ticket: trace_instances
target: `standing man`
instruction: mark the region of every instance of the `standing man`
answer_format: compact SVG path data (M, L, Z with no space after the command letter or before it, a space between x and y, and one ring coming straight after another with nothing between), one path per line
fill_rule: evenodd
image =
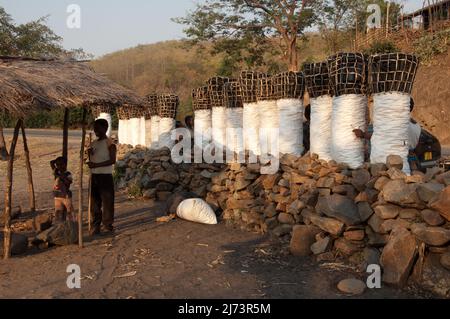
M100 234L102 223L107 234L114 232L114 211L115 193L113 177L113 166L116 162L116 156L117 150L116 146L111 139L107 137L109 126L108 122L103 119L98 119L94 125L94 129L97 139L90 146L88 150L89 160L88 164L92 175L91 199L93 211L93 228L91 232L91 236Z

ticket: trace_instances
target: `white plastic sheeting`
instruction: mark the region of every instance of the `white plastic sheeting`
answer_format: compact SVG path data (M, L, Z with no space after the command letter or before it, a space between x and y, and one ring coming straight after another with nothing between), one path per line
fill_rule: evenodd
M175 119L169 118L161 118L159 124L159 148L161 148L168 147L166 148L172 149L175 144L175 142L172 138L172 131L175 129L176 123Z
M128 120L124 120L126 119L122 120L119 120L118 129L118 133L119 143L122 144L128 144Z
M333 98L332 129L331 149L333 158L336 162L346 164L352 169L360 168L364 163L365 158L364 149L365 141L357 137L353 131L356 129L360 129L365 132L367 127L366 121L367 103L367 97L364 95L350 94Z
M394 92L374 94L373 124L374 128L374 133L371 140L371 163L386 163L388 155L399 155L404 161L404 172L410 175L411 171L408 161L409 147L410 104L410 95L405 93Z
M146 146L146 122L145 117L141 117L140 120L140 140L139 145L144 146Z
M112 131L112 115L108 113L100 113L99 117L97 118L96 119L96 120L101 119L105 119L108 123L108 127L107 136L110 137L111 137Z
M310 153L318 155L321 160L330 161L333 159L331 149L331 139L332 133L331 129L332 125L333 99L331 96L326 95L317 98L313 98L310 100L311 110L310 137Z
M151 121L151 119L146 119L145 122L145 146L149 148L151 147L152 141Z
M298 99L282 99L277 101L278 112L279 116L279 121L276 121L280 123L279 130L280 133L279 138L279 149L281 154L289 154L298 156L302 155L304 151L303 138L303 118L304 110L302 101Z
M157 149L159 146L159 131L160 121L160 117L156 115L151 117L151 138L152 142L151 147L153 149Z
M197 110L194 114L194 122L195 146L200 147L198 148L204 149L207 145L211 143L211 139L212 117L212 110Z
M242 153L244 144L243 137L243 108L226 108L226 116L227 120L226 121L227 133L226 148L228 152Z
M243 120L244 140L245 150L249 151L255 155L260 155L259 123L260 124L259 118L258 103L245 103L243 111Z
M141 129L141 119L139 118L131 118L129 121L129 134L130 132L129 140L129 144L130 144L135 147L136 146L140 144L141 140L140 141Z
M215 146L220 147L224 149L226 144L226 127L227 121L226 108L222 107L212 107L212 140Z

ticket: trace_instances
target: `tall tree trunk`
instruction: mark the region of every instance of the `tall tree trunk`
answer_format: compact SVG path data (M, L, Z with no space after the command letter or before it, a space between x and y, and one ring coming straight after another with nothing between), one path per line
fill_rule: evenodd
M295 35L294 38L290 40L290 42L288 45L289 68L289 71L293 71L296 72L299 70L298 61L298 55L297 42L297 38Z
M36 210L35 190L34 189L33 176L30 158L29 149L27 139L23 122L22 123L21 129L22 133L23 143L24 148L25 160L27 171L28 178L29 200L29 207L31 212L35 212Z
M2 161L6 161L10 158L9 157L5 140L3 131L3 127L0 126L0 158Z
M19 134L20 129L22 125L22 121L20 118L15 126L13 138L11 144L9 162L8 160L7 173L5 186L5 199L4 222L4 246L3 257L5 260L10 258L11 254L11 221L12 199L13 171L15 151Z

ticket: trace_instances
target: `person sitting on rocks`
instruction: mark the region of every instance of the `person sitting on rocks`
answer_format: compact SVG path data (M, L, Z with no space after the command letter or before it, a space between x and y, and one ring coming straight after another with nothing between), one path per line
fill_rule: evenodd
M55 180L53 191L55 202L55 223L63 223L68 219L73 221L75 216L73 216L72 193L70 187L73 181L71 173L67 169L67 159L63 157L58 157L58 158L50 162L51 168L52 168Z
M310 133L311 113L311 107L312 106L309 105L305 106L305 116L306 120L303 124L303 138L304 150L304 154L308 153L310 150Z
M117 150L116 146L110 138L106 136L109 126L107 121L103 119L96 120L93 128L98 140L93 141L88 149L89 160L88 165L91 170L92 177L91 192L91 199L93 211L93 228L90 235L96 235L100 234L101 228L101 223L105 227L105 231L110 233L114 231L114 211L115 193L113 177L113 166L116 162L116 158Z

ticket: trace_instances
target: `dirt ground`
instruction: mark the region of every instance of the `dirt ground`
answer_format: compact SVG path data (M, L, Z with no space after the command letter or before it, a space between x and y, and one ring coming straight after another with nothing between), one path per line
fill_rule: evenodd
M307 298L349 298L337 291L336 286L340 280L355 276L365 281L366 275L340 265L319 265L310 258L297 258L289 255L286 244L268 236L262 236L235 229L222 223L216 226L206 226L178 220L161 224L156 222L156 218L164 214L164 203L140 201L130 201L123 195L119 195L116 204L116 233L114 237L87 238L84 250L73 246L31 251L28 255L13 258L8 261L0 260L0 298L179 298L183 299L212 298L234 298L243 299L254 298L286 299ZM60 153L60 139L53 137L46 138L30 138L30 147L33 157L32 161L39 209L52 209L51 189L52 181L48 162ZM430 296L415 289L401 290L384 287L382 289L370 290L358 298L425 298ZM16 167L14 190L14 203L27 207L26 177L21 150L19 150ZM76 264L81 267L82 278L81 289L67 289L67 265ZM79 143L78 138L70 138L70 169L77 179ZM6 163L0 163L0 172L6 172ZM4 185L5 173L0 175L0 184ZM3 197L0 202L3 211ZM78 191L74 188L76 198Z

